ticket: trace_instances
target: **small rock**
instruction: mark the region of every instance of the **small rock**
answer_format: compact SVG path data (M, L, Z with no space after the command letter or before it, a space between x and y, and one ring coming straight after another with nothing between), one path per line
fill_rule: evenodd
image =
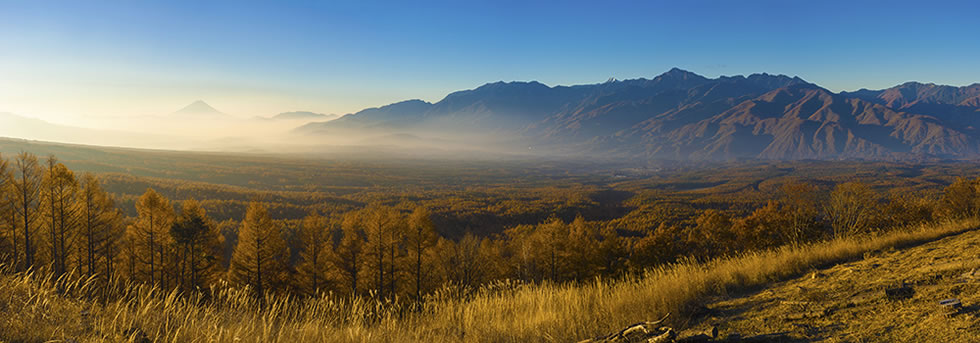
M886 298L893 301L902 300L908 299L914 297L915 291L912 286L907 284L903 282L901 286L889 288L885 289Z
M939 304L943 314L947 316L952 316L956 314L961 310L962 306L960 300L955 298L946 299L939 302Z

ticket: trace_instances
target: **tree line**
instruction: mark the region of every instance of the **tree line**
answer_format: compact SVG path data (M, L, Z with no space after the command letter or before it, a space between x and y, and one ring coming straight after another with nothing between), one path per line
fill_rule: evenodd
M438 234L428 209L418 206L391 207L379 203L341 213L310 213L296 225L272 217L264 203L252 200L231 235L225 235L200 202L186 199L177 205L150 187L133 204L136 216L127 216L93 174L76 175L51 155L42 162L31 153L20 153L10 160L0 157L0 260L15 271L44 270L59 276L72 272L109 283L116 278L190 293L223 286L248 287L258 295L277 293L310 296L325 293L386 299L405 298L421 301L428 294L448 284L470 290L492 281L508 279L524 282L576 282L600 276L616 276L684 258L708 258L779 246L864 234L923 222L980 216L980 180L959 179L945 189L938 200L905 196L885 198L864 183L844 182L827 191L805 182L785 182L773 200L742 217L714 209L702 209L692 225L659 224L646 227L640 232L622 229L615 221L586 221L581 215L570 221L553 218L534 225L517 225L489 237L468 233L457 239L448 239Z
M0 156L0 221L3 233L0 254L4 262L15 270L44 267L59 276L73 269L87 276L99 276L106 278L116 273L120 244L124 234L124 218L115 206L111 196L103 190L97 178L90 174L85 174L79 177L51 156L42 164L34 154L21 153L10 162Z

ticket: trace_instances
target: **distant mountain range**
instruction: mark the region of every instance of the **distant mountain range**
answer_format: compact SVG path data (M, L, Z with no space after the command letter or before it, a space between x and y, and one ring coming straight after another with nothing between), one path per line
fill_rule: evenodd
M120 130L84 128L75 126L54 124L40 119L32 118L4 112L0 114L0 137L4 137L54 142L92 145L151 148L164 146L174 149L186 149L193 148L197 142L188 141L185 137L179 137L163 134L153 134L129 132Z
M298 120L319 121L335 119L339 117L339 115L333 114L324 114L305 111L295 111L291 112L286 112L278 114L268 119L279 120Z
M295 141L295 136L288 133L299 125L311 122L335 119L337 115L327 115L310 112L288 112L269 117L242 117L221 112L203 101L197 100L179 110L166 115L148 116L94 117L83 126L69 125L12 113L0 112L0 137L78 144L161 149L223 151L243 152L256 151L307 151L309 145Z
M171 116L180 117L187 119L215 119L219 120L228 119L232 119L233 117L216 109L202 100L196 100L190 104L171 114ZM293 111L280 113L271 117L265 117L257 116L252 119L261 120L294 121L325 121L338 118L339 116L335 114L324 114L305 111Z
M328 122L309 123L296 129L295 133L315 137L406 134L421 137L466 141L468 136L508 143L511 148L518 146L563 154L595 154L612 157L694 160L765 159L883 159L974 158L980 153L980 84L958 87L910 82L888 89L835 93L796 77L765 74L711 78L675 68L652 79L613 80L598 84L550 87L537 82L495 82L474 89L451 93L437 103L411 100L363 110Z

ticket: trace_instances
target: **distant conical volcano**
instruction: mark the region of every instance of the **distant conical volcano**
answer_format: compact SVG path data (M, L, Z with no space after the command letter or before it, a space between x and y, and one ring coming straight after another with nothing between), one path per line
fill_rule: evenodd
M219 111L208 104L201 100L198 100L173 113L175 115L185 116L204 117L215 117L224 116L225 114Z

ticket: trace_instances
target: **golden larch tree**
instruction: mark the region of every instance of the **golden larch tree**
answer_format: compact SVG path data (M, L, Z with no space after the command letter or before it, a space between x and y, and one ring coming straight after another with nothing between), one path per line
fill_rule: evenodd
M217 280L222 253L222 238L216 229L216 225L207 215L203 207L195 199L189 199L182 203L180 214L173 223L170 233L176 248L175 254L176 260L176 284L181 290L189 291L207 289Z
M332 238L327 219L314 212L303 219L299 234L299 241L301 245L300 262L297 267L298 277L298 288L308 294L315 295L328 286L327 282L333 245Z
M332 253L329 260L331 264L329 279L338 285L338 292L352 296L356 295L362 286L361 273L362 268L363 246L365 235L360 217L360 213L356 211L345 213L341 224L342 236L337 246Z
M0 239L0 248L4 252L0 254L0 263L6 262L9 265L16 265L17 257L16 236L16 219L14 215L13 200L12 177L9 172L9 162L0 154Z
M430 276L432 254L439 237L431 220L429 211L423 207L417 207L408 218L407 229L405 236L405 243L408 255L406 260L409 264L409 271L414 282L413 293L416 301L421 301L423 295L428 284L426 281L431 280Z
M475 288L485 280L486 261L485 257L481 252L482 239L471 233L467 232L457 243L447 239L439 239L435 249L438 253L436 256L445 281L454 285Z
M289 252L282 236L281 228L273 223L265 206L257 202L251 202L246 212L245 218L240 227L238 237L238 242L233 253L229 273L229 278L233 283L251 287L261 299L266 292L279 290L287 276Z
M360 217L366 236L366 242L363 250L364 256L364 266L367 273L373 277L374 285L371 289L380 298L394 296L393 292L396 282L396 255L399 233L400 219L397 212L393 208L385 206L374 206L363 210Z
M122 224L122 212L116 208L113 199L102 188L98 179L87 173L81 177L81 190L78 195L77 202L79 206L80 223L79 228L79 244L81 272L88 276L99 274L107 282L113 273L113 264L116 253L119 249L119 243L124 232Z
M35 155L27 152L22 152L15 158L14 169L15 176L12 185L14 190L13 205L15 209L17 221L17 230L22 235L24 260L17 269L22 270L35 266L35 252L36 246L35 235L38 229L42 203L41 186L43 178L43 172Z
M567 277L569 267L568 226L559 219L554 218L542 224L536 226L532 235L532 243L534 247L534 252L539 265L542 266L543 277L555 281L563 280Z
M571 270L572 278L576 280L583 280L592 277L599 269L598 265L602 262L599 255L599 240L600 236L595 225L588 223L583 216L579 215L568 225L568 261Z
M169 232L174 219L173 209L169 200L150 188L136 201L137 218L127 230L127 234L130 246L130 255L131 269L137 274L132 276L152 284L166 284L166 262L170 254L171 240Z
M72 171L62 164L57 162L55 156L49 156L42 183L42 198L44 202L43 210L47 228L46 243L48 247L48 262L52 265L55 275L62 275L70 268L69 263L77 259L73 255L75 239L79 222L79 207L76 201L79 191L79 184Z

